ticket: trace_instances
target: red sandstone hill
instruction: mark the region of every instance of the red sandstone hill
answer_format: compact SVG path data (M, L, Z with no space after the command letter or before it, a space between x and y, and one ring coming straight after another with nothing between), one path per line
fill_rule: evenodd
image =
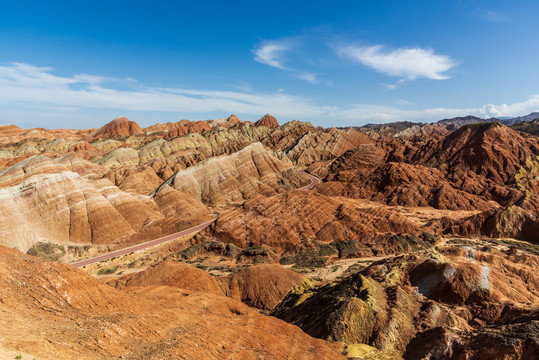
M516 358L536 354L537 313L531 305L537 303L536 256L499 254L505 245L486 254L440 248L444 241L454 241L453 235L467 236L466 244L483 244L479 236L536 240L539 229L539 164L537 139L496 124L466 125L451 134L441 125L384 126L365 133L352 129L324 129L295 121L279 126L254 126L233 116L212 121L159 124L141 131L137 124L121 118L94 132L103 136L91 137L92 130L0 129L0 243L33 253L43 247L68 253L61 261L168 235L217 216L217 221L186 244L180 241L166 250L168 259L180 259L186 245L204 262L217 256L236 267L259 262L277 262L303 270L360 257L405 256L378 262L360 275L339 279L321 288L310 288L301 276L275 264L259 265L218 280L198 268L167 261L116 281L121 289L111 289L76 271L0 248L0 353L13 349L47 358L170 358L186 356L193 358L336 358L332 345L313 339L282 322L260 316L235 299L268 312L292 291L297 298L284 307L295 315L292 321L315 335L348 342L353 348L358 341L395 351L407 359L425 358L440 359L463 356ZM312 190L294 191L307 181L297 170L302 166L325 181ZM514 241L523 249L535 250L534 244ZM146 260L145 255L133 254L138 264Z
M260 264L248 268L227 277L218 278L227 290L227 295L243 302L250 306L264 310L271 310L292 290L303 283L304 276L293 271L289 270L278 264Z
M24 132L26 130L24 130L19 127L15 125L0 125L0 137L6 137L18 135Z
M128 287L169 286L187 290L228 296L232 298L243 302L250 306L264 310L271 310L292 290L303 282L304 276L276 264L261 264L250 267L232 275L217 278L194 266L169 260L165 260L143 271L126 275L108 282L112 286L121 289Z
M431 166L435 166L450 173L463 175L470 171L485 177L498 184L504 184L512 177L525 162L539 152L539 144L536 138L513 130L499 123L483 123L464 126L448 136L429 152L417 160Z
M255 126L264 126L270 128L275 128L279 126L278 122L276 118L269 114L267 114L265 115L257 121L255 122Z
M119 116L121 117L116 118L102 127L98 129L93 133L91 135L95 138L102 136L115 136L113 135L124 136L139 135L145 133L136 122L130 120L123 116Z
M0 286L2 290L0 298L0 354L8 354L12 359L18 354L25 354L24 358L37 357L47 359L103 359L118 358L147 359L197 359L224 358L258 359L262 358L281 359L342 359L342 344L333 344L308 336L298 328L275 318L261 315L240 302L229 298L207 293L188 291L168 286L140 287L128 292L115 289L70 266L62 265L31 256L0 246Z
M397 140L383 141L373 145L360 145L332 161L311 166L308 170L324 178L326 182L317 188L324 194L368 199L407 206L431 206L439 209L486 210L493 207L514 205L524 194L521 188L515 185L514 177L527 163L535 159L535 154L539 152L539 144L536 138L520 134L498 123L467 125L439 140L433 139L427 142L404 142Z
M139 286L170 286L180 288L187 290L223 295L223 294L215 278L206 272L193 266L169 260L160 262L156 265L138 273L134 273L126 275L118 279L109 282L110 285L120 288Z

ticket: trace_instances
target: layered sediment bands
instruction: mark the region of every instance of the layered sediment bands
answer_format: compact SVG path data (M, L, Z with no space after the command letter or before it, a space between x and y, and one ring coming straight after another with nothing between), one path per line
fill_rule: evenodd
M310 122L300 122L295 120L287 123L281 126L266 134L261 140L264 145L273 149L278 150L283 150L291 147L298 139L309 131L315 129Z
M255 126L263 126L269 128L275 128L279 126L279 124L276 118L273 116L269 114L266 114L255 123Z
M97 164L107 167L112 167L129 166L138 165L140 160L139 156L138 151L132 148L124 147L126 148L121 148L115 149L106 154L102 159L97 162Z
M446 137L438 146L432 150L432 155L428 154L420 159L430 166L434 166L452 173L465 173L471 171L498 184L505 184L517 172L527 159L532 158L539 150L539 144L536 138L519 133L499 123L485 123L464 126Z
M455 234L472 237L484 236L496 238L515 238L535 242L539 242L539 225L538 210L529 210L516 205L512 205L506 208L499 208L479 213L458 221L447 219L442 219L442 225L443 231L447 234ZM539 206L535 205L533 209L539 209Z
M119 357L138 358L191 358L195 359L220 358L256 359L260 357L276 359L341 359L342 345L329 343L310 337L297 328L275 318L263 316L240 302L214 294L189 291L167 286L153 287L138 287L133 291L127 292L115 289L72 267L53 263L37 258L24 255L14 250L0 247L0 284L2 291L0 306L0 332L2 352L14 351L45 358L80 358L107 359Z
M181 120L174 123L159 124L153 125L144 129L145 134L154 134L159 135L165 138L171 138L183 136L190 133L201 133L207 131L211 129L211 125L207 122L203 121L197 121Z
M211 127L213 128L217 127L226 128L230 128L236 125L236 124L240 124L243 122L234 114L233 114L227 118L217 119L208 121Z
M44 174L53 174L68 171L67 167L45 156L39 155L25 159L6 169L0 173L0 187L8 187L19 183L29 178L30 176Z
M341 130L334 128L326 130L320 129L313 130L306 133L300 138L289 148L284 151L289 158L299 165L308 165L318 161L328 160L340 156L349 150L363 144L373 142L360 132L352 129L345 130Z
M109 171L105 176L108 179L120 189L127 192L131 192L143 195L149 195L155 191L162 183L163 181L155 172L151 167L136 166L138 167L123 167Z
M0 137L5 138L22 134L22 133L26 131L24 130L19 127L15 125L0 125Z
M445 136L451 132L442 124L426 124L402 121L402 122L381 124L368 124L358 129L371 139L389 138L393 137L398 138L405 138L407 139L420 137L421 138L427 138Z
M156 208L149 198L137 197L121 191L107 180L88 181L83 179L77 173L65 171L60 173L33 175L17 185L0 189L0 231L3 245L13 246L25 251L38 241L48 241L65 244L75 243L88 244L111 244L126 236L131 236L141 229L146 223L161 217Z
M210 209L200 202L188 195L180 192L167 185L163 185L156 193L153 197L153 199L163 215L167 221L181 227L189 227L194 226L211 219L212 217Z
M390 140L382 139L375 145L364 144L350 150L334 160L311 165L308 170L326 180L317 188L320 192L327 195L369 199L373 201L381 201L389 205L418 206L430 206L437 209L464 210L488 210L516 205L535 211L535 202L531 198L534 190L533 179L535 155L539 149L537 139L522 135L498 123L466 125L457 131L440 139L420 140L405 143L395 139Z
M348 344L365 343L386 351L392 351L409 359L417 359L418 353L425 352L418 358L441 359L459 359L465 354L471 354L471 359L484 359L475 346L487 349L489 341L478 341L479 337L495 338L502 328L515 330L504 335L506 343L495 347L500 350L507 347L493 358L519 359L519 352L532 353L539 349L539 344L533 340L535 331L520 331L516 328L532 330L537 324L539 292L539 279L532 269L537 265L536 257L520 256L494 255L461 248L442 248L440 252L430 250L418 255L408 255L378 262L358 273L351 275L340 281L317 288L306 289L290 293L274 311L274 315L299 326L314 337L343 341Z
M242 207L222 214L218 218L215 224L204 234L209 238L226 243L230 243L243 248L259 245L267 245L279 253L299 245L310 247L316 242L329 243L333 241L346 240L362 238L379 233L420 233L422 229L418 225L408 220L397 212L383 207L376 207L370 208L350 200L330 197L312 192L300 191L292 191L285 194L269 198L255 198L244 203ZM394 245L381 243L374 246L389 251ZM365 256L373 253L365 249Z
M2 215L0 222L0 233L2 244L26 250L36 243L41 241L65 244L92 244L113 245L119 242L140 241L176 232L211 218L210 211L205 205L184 194L165 186L152 197L148 196L163 183L151 167L123 167L111 170L79 158L72 153L58 159L51 159L42 155L31 157L7 169L0 174L0 211Z
M335 177L338 182L326 182L317 189L322 193L329 195L342 195L354 198L365 198L375 201L381 201L389 205L398 205L414 207L430 206L438 209L461 210L487 209L492 208L493 204L480 197L455 188L447 179L443 172L438 169L417 165L402 163L388 163L374 170L364 169L364 171L338 172ZM329 175L326 179L332 179Z
M87 160L80 158L77 154L70 153L60 158L53 160L56 162L64 166L71 171L78 173L82 178L91 180L98 179L102 178L108 171L108 169L104 167L91 162ZM46 164L49 160L41 158L38 161L42 164ZM27 173L33 173L28 171L27 171Z
M277 159L259 143L255 143L231 155L213 158L184 170L177 172L172 178L167 181L168 185L205 203L212 206L228 204L238 204L249 198L259 195L271 196L299 186L303 177L293 168L291 163Z
M136 122L130 120L125 117L121 116L113 120L91 134L92 137L97 138L103 136L103 137L118 136L123 136L140 135L145 133Z

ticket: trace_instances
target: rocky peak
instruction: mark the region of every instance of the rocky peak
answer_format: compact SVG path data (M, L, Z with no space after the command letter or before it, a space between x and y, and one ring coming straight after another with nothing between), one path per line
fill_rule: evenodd
M233 114L227 118L227 123L231 125L231 126L242 122L235 114Z
M127 136L143 134L144 132L136 122L130 120L123 116L121 116L116 118L102 127L95 131L92 135L93 137L108 136L118 135L121 136Z
M264 126L270 128L275 128L279 126L279 124L276 118L270 114L266 114L255 123L255 126Z

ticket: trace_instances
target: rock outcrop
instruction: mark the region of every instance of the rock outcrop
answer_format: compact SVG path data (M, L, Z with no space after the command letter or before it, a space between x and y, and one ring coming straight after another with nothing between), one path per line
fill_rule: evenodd
M103 136L125 136L140 135L145 133L136 122L130 120L123 116L119 116L121 117L116 118L102 127L98 129L90 135L95 138Z
M192 291L202 292L231 297L253 307L263 310L271 310L292 290L301 285L311 283L305 277L278 264L262 264L249 267L229 276L215 277L202 270L190 265L170 260L165 260L143 271L126 275L108 282L108 284L120 289L131 287L170 286Z
M347 344L364 343L385 351L391 351L408 359L459 359L467 353L470 359L483 359L483 350L496 359L519 359L521 353L530 354L539 351L539 343L533 340L538 323L539 308L537 304L539 279L532 269L537 265L537 258L494 255L463 248L444 248L439 252L430 250L419 255L408 255L378 262L358 273L349 276L338 282L317 288L305 289L290 293L274 311L274 315L299 326L310 335L330 340L343 341ZM504 335L505 344L494 344L494 339L501 334L502 329L514 329ZM493 352L490 346L502 352Z
M265 115L257 121L255 122L255 126L263 126L269 128L275 128L279 126L279 124L276 118L273 116L269 114L267 114Z

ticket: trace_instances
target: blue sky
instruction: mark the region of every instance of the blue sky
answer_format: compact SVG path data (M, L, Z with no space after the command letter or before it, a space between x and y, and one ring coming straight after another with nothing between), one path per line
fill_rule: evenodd
M235 2L211 1L188 2L182 1L0 1L0 124L14 123L22 127L97 127L117 116L124 115L144 126L159 122L221 118L234 113L244 120L256 120L269 111L282 123L294 119L324 126L345 126L405 120L424 122L471 114L484 117L523 115L539 109L539 27L535 24L539 13L539 1L466 0L394 1L387 0Z

